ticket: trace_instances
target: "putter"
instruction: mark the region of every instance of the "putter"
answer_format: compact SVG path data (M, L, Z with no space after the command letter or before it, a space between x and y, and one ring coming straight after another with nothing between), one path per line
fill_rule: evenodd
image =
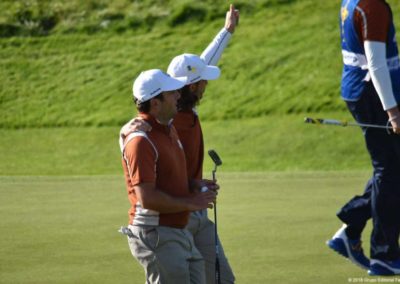
M342 121L331 119L317 119L306 117L304 120L305 123L318 124L334 125L346 127L347 126L365 127L372 128L379 128L389 130L391 130L393 126L383 125L368 124L353 122Z
M220 275L219 254L219 246L218 242L217 225L217 210L216 201L214 204L214 213L215 233L215 246L216 252L215 273L215 283L220 284ZM209 150L208 153L211 159L213 160L214 164L214 169L212 172L212 177L215 182L216 179L215 175L218 166L222 165L222 162L220 158L217 153L213 150Z
M303 119L305 123L318 124L338 125L341 126L353 126L366 127L379 128L388 129L392 129L392 126L380 125L363 123L353 122L342 121L334 119L316 118L307 117Z

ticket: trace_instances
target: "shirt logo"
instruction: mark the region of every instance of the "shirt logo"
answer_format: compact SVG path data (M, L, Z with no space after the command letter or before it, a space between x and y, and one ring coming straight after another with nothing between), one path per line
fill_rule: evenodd
M343 7L341 9L341 15L342 25L344 25L344 21L345 22L349 15L349 11L347 10L347 6Z

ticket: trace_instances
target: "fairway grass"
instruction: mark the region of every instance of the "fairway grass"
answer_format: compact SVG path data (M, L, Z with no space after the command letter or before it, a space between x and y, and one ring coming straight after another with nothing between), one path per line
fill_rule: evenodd
M0 176L0 233L0 283L144 283L144 274L141 268L131 256L125 238L117 232L118 227L127 223L128 204L122 176L77 176L41 177ZM326 248L325 242L341 225L334 213L352 196L361 192L368 177L368 172L346 172L244 173L216 173L221 186L218 205L219 234L239 284L273 283L348 283L349 278L377 279L368 276L365 272ZM364 235L365 248L368 253L368 230Z
M258 118L216 121L206 121L202 123L204 137L205 149L215 149L221 157L224 164L219 171L229 172L280 171L302 171L369 170L370 164L360 129L318 125L310 125L303 122L305 116L315 116L309 113L293 115L272 115ZM72 175L117 175L121 173L120 152L118 144L119 127L67 127L61 128L0 129L0 176ZM349 114L337 113L325 113L325 118L348 119ZM212 161L207 156L204 161L204 171L209 172L212 168Z

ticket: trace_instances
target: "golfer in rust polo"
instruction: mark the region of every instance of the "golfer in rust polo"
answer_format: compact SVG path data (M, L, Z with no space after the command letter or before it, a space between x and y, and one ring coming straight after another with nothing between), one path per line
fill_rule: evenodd
M201 255L195 246L191 235L185 228L188 222L189 212L210 207L215 200L215 193L211 191L200 193L190 193L186 168L185 154L175 129L170 121L177 112L177 101L180 96L176 90L184 86L187 78L172 78L160 70L143 71L135 81L133 89L135 101L141 118L151 125L151 131L145 132L136 132L128 135L120 145L123 155L122 163L129 200L131 204L129 226L130 233L128 239L129 245L133 255L145 269L146 277L146 283L174 284L205 283L205 276L204 263Z
M218 78L220 74L220 70L216 66L219 61L235 30L239 19L239 12L231 4L229 10L227 13L224 26L203 52L200 57L192 54L183 54L174 58L169 65L168 72L172 77L181 76L176 74L186 74L182 76L188 77L188 81L185 86L181 91L181 97L178 104L179 108L178 112L174 119L173 123L177 130L183 145L185 153L187 165L187 173L190 180L203 180L203 165L204 151L203 136L200 121L195 108L201 99L206 88L207 84L207 80L213 80ZM196 246L204 258L206 270L206 279L207 284L215 284L215 267L216 255L214 238L215 224L208 218L206 210L200 210L191 214L187 228L192 235ZM231 284L235 282L235 278L224 252L223 246L219 241L219 248L220 275L222 284ZM121 130L120 134L122 138L139 129L147 131L152 128L137 117L126 124Z

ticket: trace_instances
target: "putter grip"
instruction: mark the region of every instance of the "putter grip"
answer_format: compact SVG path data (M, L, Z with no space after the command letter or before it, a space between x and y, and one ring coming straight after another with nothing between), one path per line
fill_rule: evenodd
M321 119L315 119L308 117L307 116L304 120L305 123L318 124L324 123L323 122L323 120Z

